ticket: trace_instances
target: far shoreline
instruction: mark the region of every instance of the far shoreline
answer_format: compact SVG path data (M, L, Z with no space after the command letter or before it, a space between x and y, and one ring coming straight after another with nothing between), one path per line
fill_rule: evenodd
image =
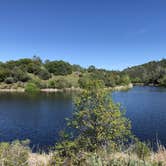
M52 93L59 92L65 92L65 91L67 92L72 91L70 92L78 91L82 91L82 89L78 87L79 88L72 87L70 88L65 88L61 89L51 88L40 89L40 92ZM129 85L124 85L112 87L107 88L108 90L117 91L125 90L133 88L133 84L130 83ZM5 89L0 89L0 92L19 92L24 93L25 91L25 89L23 88L14 89L14 88L9 89L5 88L7 89L3 88Z

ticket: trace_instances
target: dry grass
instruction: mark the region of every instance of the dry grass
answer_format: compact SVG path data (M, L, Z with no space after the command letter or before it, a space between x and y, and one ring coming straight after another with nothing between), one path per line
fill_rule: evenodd
M49 155L44 153L42 154L35 153L31 153L29 154L28 165L31 166L48 166L49 161L51 156L51 152Z
M166 166L166 151L165 147L164 147L160 145L158 148L158 151L156 153L152 153L151 158L152 161L158 162L162 162L163 166Z
M29 166L49 166L49 162L52 156L52 153L48 154L46 154L30 153L28 163ZM117 152L106 156L104 158L105 162L107 159L108 163L112 160L115 160L120 161L118 160L130 161L130 160L142 163L145 161L140 160L137 156L136 154L130 154L121 152ZM151 165L146 163L160 163L161 165L162 166L166 166L166 149L164 147L160 147L160 149L155 153L151 153L151 155L150 157L146 159L145 163L148 165Z

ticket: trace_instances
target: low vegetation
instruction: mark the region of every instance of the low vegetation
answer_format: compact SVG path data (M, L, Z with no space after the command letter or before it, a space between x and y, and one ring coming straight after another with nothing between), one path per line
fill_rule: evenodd
M123 151L109 152L108 150L107 153L104 149L96 152L83 152L80 154L75 154L75 156L73 156L72 160L67 158L63 158L63 160L57 156L58 151L51 151L48 153L32 153L32 152L28 146L28 141L15 141L11 143L0 143L0 165L3 166L64 166L62 165L71 166L165 166L166 164L166 152L165 148L161 147L160 146L157 152L149 151L151 153L146 154L143 158L144 158L144 160L139 157L138 151L134 151L135 148L132 147L136 145L133 145ZM140 148L141 152L143 151Z

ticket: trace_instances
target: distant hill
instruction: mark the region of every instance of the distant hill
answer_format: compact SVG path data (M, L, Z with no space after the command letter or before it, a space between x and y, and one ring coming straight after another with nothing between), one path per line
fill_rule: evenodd
M123 73L128 74L130 77L132 82L135 83L144 83L146 85L153 84L157 85L166 86L166 59L163 59L159 61L153 61L140 65L131 67L124 70Z

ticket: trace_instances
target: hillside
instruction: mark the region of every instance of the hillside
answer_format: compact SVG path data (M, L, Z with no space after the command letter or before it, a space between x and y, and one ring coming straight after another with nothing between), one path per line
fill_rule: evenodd
M123 71L124 73L129 75L131 79L132 83L142 83L146 85L153 84L151 85L155 85L166 86L166 59L163 59L159 61L153 61L140 65L128 68Z
M31 87L37 86L35 88L43 89L50 88L55 89L72 88L70 87L77 88L79 87L83 89L85 85L88 80L102 80L106 87L112 87L124 85L127 85L131 82L128 76L118 71L110 71L103 69L98 69L94 66L91 66L87 69L82 67L78 65L73 65L67 62L60 60L61 61L53 60L55 61L46 60L44 63L39 57L35 56L31 59L27 58L16 60L11 60L4 63L0 61L0 89L16 89L20 88L24 89L30 83Z

